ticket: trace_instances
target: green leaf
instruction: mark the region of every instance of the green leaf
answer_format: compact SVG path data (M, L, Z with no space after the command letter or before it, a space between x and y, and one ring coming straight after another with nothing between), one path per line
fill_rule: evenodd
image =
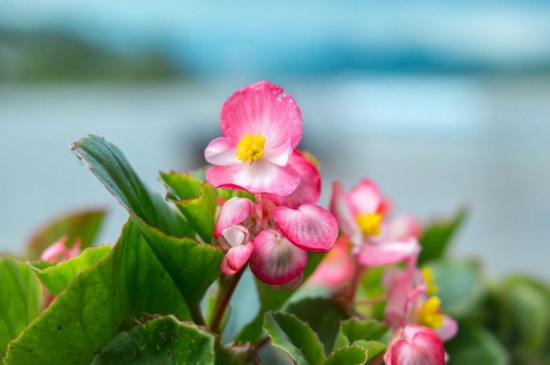
M450 357L449 365L477 364L490 365L505 365L510 364L509 356L506 350L493 334L483 327L478 325L469 325L460 323L457 336L449 342L445 344L445 348Z
M345 312L332 301L324 298L307 298L296 302L290 303L287 308L287 312L295 315L301 320L307 323L318 335L324 347L326 354L330 353L330 349L332 348L342 320L349 318Z
M456 213L451 219L441 219L433 222L427 226L420 238L420 243L422 247L418 261L420 265L428 261L442 257L454 236L465 220L468 214L467 209L463 208Z
M385 345L378 342L386 336L388 332L388 328L373 320L361 320L356 318L352 318L342 322L335 342L333 350L354 344L360 344L364 347L370 349L369 356L372 358L385 349Z
M51 364L89 364L97 353L121 331L127 322L140 317L142 313L172 314L183 320L190 320L191 316L177 287L151 250L134 224L131 220L125 226L117 244L106 257L77 275L51 305L14 341L10 343L5 361L6 365Z
M295 316L291 314L279 312L269 312L265 314L264 324L264 328L270 337L272 344L283 349L297 365L310 365L323 364L325 359L323 346L315 332L305 323L301 321Z
M37 274L41 281L52 294L57 295L63 290L76 275L85 269L93 265L98 261L106 256L111 250L111 246L104 245L99 247L89 248L84 251L81 255L53 266L37 271Z
M182 323L173 316L169 316L148 321L144 324L133 328L127 332L120 332L94 359L91 365L155 364L214 364L215 358L215 339L213 335L189 323Z
M42 228L34 234L27 244L26 257L30 260L37 260L46 248L63 236L67 237L65 244L66 248L71 248L77 238L81 241L81 248L83 249L92 245L100 228L105 216L105 210L87 210L68 214L53 221Z
M218 247L209 245L203 245L194 240L186 238L179 238L168 236L162 232L146 224L141 220L134 218L134 222L138 225L142 233L152 250L168 272L178 287L189 306L193 311L197 307L209 286L214 282L221 272L219 267L224 254L222 250ZM197 322L196 316L194 321Z
M6 256L0 258L0 360L3 358L9 341L15 339L24 328L40 313L42 298L42 293L41 286L32 269L26 264Z
M469 260L439 260L428 264L434 275L434 280L439 290L437 296L441 299L443 312L456 319L466 318L472 314L474 310L479 308L483 299L486 294L486 288L483 281L479 265L477 262Z
M236 339L237 341L254 343L258 341L262 333L262 326L264 319L263 319L266 312L280 309L286 304L295 292L288 290L283 290L275 289L271 286L255 279L259 300L260 298L260 307L257 314L253 320L243 327ZM323 254L308 252L308 263L303 273L303 282L305 282L318 265L324 256Z
M368 350L360 346L354 345L342 347L337 350L329 355L324 365L363 365L367 361L368 357Z
M151 192L139 178L121 151L114 145L95 135L90 135L74 143L74 147L77 152L88 164L89 168L119 202L132 214L140 218L149 225L159 229L169 235L177 237L194 237L194 232L179 214L175 211L158 195Z
M187 174L179 174L174 172L160 174L162 180L168 189L167 200L174 202L176 206L182 213L193 227L204 242L212 242L214 228L216 217L217 197L216 190L207 183L203 183L195 178Z

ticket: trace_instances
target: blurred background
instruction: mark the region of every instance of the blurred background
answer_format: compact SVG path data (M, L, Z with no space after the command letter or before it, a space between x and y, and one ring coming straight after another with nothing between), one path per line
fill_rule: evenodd
M201 153L208 142L219 135L219 112L224 100L239 88L264 78L282 86L295 97L304 117L304 137L301 146L319 157L324 178L322 204L327 205L332 180L342 180L348 190L363 177L372 178L393 202L394 212L412 213L424 221L451 215L465 205L471 212L452 250L456 255L479 257L490 276L513 271L538 275L550 281L548 266L550 250L550 4L547 0L383 1L259 1L207 2L121 0L109 3L87 0L1 0L0 13L0 252L18 252L34 230L60 214L89 207L106 207L110 213L101 241L114 244L127 215L67 146L87 133L99 134L120 147L142 178L156 191L165 193L157 179L158 171L194 169L205 163Z

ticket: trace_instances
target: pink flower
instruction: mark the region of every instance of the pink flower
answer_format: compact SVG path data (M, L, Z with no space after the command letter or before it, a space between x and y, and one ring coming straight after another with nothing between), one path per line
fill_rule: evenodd
M388 349L384 357L384 361L386 365L445 365L445 354L443 344L438 335L432 330L426 327L414 324L410 324L394 333Z
M331 200L331 211L337 219L339 226L343 233L349 236L354 248L359 263L366 266L378 266L387 265L399 262L418 254L420 249L417 239L410 234L416 227L406 226L412 222L404 222L405 227L394 226L403 230L403 235L393 228L387 217L389 206L389 201L382 197L376 185L368 179L362 179L347 195L339 182L333 183L333 192Z
M221 113L221 131L223 136L210 142L205 151L205 159L214 166L206 171L206 180L215 187L243 189L253 194L266 193L281 197L290 195L300 184L300 175L288 162L302 135L302 122L300 110L291 96L283 93L283 89L266 81L261 81L249 85L233 94L223 105Z
M69 260L70 258L78 256L80 252L80 247L81 243L79 238L76 239L71 249L66 249L65 243L67 240L67 236L63 236L48 247L42 254L40 258L41 260L56 263L63 261Z

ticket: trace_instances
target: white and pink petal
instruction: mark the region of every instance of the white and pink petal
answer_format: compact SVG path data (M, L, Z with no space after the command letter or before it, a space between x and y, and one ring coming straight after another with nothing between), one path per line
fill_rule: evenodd
M205 153L204 153L206 161L212 164L217 165L225 166L230 165L241 163L241 162L236 156L236 145L232 144L228 139L221 137L215 139L211 141L205 150Z
M273 209L272 214L276 224L283 234L293 243L300 248L308 251L319 252L327 252L334 244L338 235L338 226L336 220L332 214L323 208L316 205L309 204L305 204L296 209L281 206Z
M296 278L301 274L307 263L308 257L307 252L297 247L285 238L281 233L271 229L266 229L258 234L253 241L254 248L250 260L250 270L262 281L271 285L281 285L289 282Z
M239 224L243 222L250 216L252 205L252 203L249 199L243 198L234 197L225 202L221 209L217 219L214 232L214 236L217 237L221 236L224 230L229 227Z
M366 266L380 266L389 265L404 261L413 256L417 255L420 251L420 246L415 238L402 241L384 242L376 244L371 244L371 243L363 245L357 256L357 259L360 264Z

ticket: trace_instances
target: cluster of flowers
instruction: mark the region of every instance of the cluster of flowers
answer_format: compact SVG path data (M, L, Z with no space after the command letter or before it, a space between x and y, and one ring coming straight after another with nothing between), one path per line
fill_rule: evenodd
M347 194L340 183L334 183L329 212L315 204L320 196L320 174L314 159L296 149L302 135L301 113L293 98L279 87L263 80L248 86L237 92L226 101L221 111L221 130L223 137L213 140L205 150L206 160L214 166L207 170L206 179L213 186L247 191L255 196L254 201L246 198L232 198L223 204L216 225L215 234L226 253L221 265L222 272L231 275L242 269L248 261L253 274L266 283L283 288L294 288L301 283L303 270L307 262L307 251L324 252L332 249L307 284L348 288L347 295L352 304L354 290L349 291L350 283L356 283L366 268L387 266L384 277L386 292L385 323L392 331L391 343L384 357L385 364L443 364L445 360L443 341L453 337L458 328L455 321L441 313L440 302L430 269L417 269L417 258L421 249L418 240L420 225L411 216L402 216L392 220L388 219L390 206L373 182L364 179ZM333 248L340 231L340 237Z

